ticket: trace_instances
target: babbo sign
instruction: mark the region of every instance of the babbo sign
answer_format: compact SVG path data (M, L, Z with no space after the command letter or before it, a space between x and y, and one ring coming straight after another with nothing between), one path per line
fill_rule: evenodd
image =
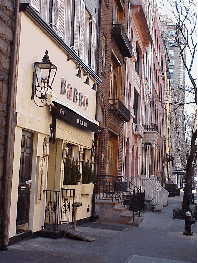
M88 107L88 96L84 95L82 92L77 90L78 89L74 87L73 88L71 84L67 84L66 80L63 78L61 78L61 87L60 94L64 95L68 98L67 99L71 100L75 103L79 103L77 104L81 107L84 107L85 111Z

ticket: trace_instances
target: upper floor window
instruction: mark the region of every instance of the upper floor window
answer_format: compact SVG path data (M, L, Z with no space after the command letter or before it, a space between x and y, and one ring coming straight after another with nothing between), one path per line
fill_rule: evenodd
M170 61L169 66L173 66L174 64L174 59L170 59Z
M75 52L79 55L81 59L85 61L94 70L96 70L96 48L97 44L96 29L96 21L94 17L86 11L85 0L31 0L31 5L38 11L41 16L57 33L64 41L69 46L73 48Z
M175 42L173 41L169 41L169 45L170 47L174 47L175 46Z
M169 35L170 37L174 37L175 33L175 31L173 30L171 31L170 31Z
M163 58L161 56L161 71L165 70L164 69L163 64Z
M138 122L138 114L139 100L139 95L135 88L134 89L134 101L133 106L135 118L134 119L134 123L137 124Z
M123 8L119 0L114 0L113 9L113 22L116 23L122 23L123 21L123 15L124 17L123 12Z
M174 50L169 50L169 55L174 56Z
M114 58L113 55L111 59L110 72L110 95L109 93L110 102L115 100L119 98L121 91L122 80L121 69L121 65L118 64L117 61L116 62Z
M85 12L85 44L84 51L85 49L84 57L85 63L88 63L86 64L91 65L91 42L92 28L92 24L91 17L87 10Z
M140 76L141 76L141 53L140 48L137 42L136 45L136 49L137 59L135 63L135 69Z
M105 35L103 35L102 38L102 48L101 46L102 50L102 67L101 71L104 72L106 71L106 60L107 46L107 39Z

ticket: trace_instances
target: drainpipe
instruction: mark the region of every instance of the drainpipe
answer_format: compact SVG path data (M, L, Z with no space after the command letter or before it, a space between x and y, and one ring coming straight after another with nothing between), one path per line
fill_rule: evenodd
M1 196L2 200L1 202L2 206L2 216L1 220L2 224L1 225L0 250L6 251L8 250L9 236L10 211L11 195L12 170L13 160L13 155L14 135L15 115L14 117L15 111L14 107L15 93L15 75L16 69L17 47L17 35L18 31L19 11L19 0L15 0L15 7L14 16L15 18L14 23L13 42L12 53L12 57L10 67L10 81L8 85L8 98L7 102L8 112L8 116L6 125L7 131L5 151L4 158L4 167L2 179L2 192Z

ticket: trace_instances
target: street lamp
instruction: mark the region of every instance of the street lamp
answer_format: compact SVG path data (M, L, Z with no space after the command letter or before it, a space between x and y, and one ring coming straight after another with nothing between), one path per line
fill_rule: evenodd
M51 99L52 95L52 85L57 71L57 67L50 61L48 53L48 50L46 50L42 62L35 62L34 65L33 81L32 96L32 100L34 100L35 104L40 107L43 107L50 104Z

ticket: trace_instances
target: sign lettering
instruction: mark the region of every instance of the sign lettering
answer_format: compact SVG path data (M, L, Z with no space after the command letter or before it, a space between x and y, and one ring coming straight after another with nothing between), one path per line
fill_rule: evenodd
M63 78L61 78L61 86L60 93L61 95L65 95L67 98L67 99L71 100L75 103L79 103L77 104L81 107L84 107L85 111L88 107L88 96L85 95L84 96L82 92L77 90L78 89L74 87L73 88L71 84L67 84L66 80Z

